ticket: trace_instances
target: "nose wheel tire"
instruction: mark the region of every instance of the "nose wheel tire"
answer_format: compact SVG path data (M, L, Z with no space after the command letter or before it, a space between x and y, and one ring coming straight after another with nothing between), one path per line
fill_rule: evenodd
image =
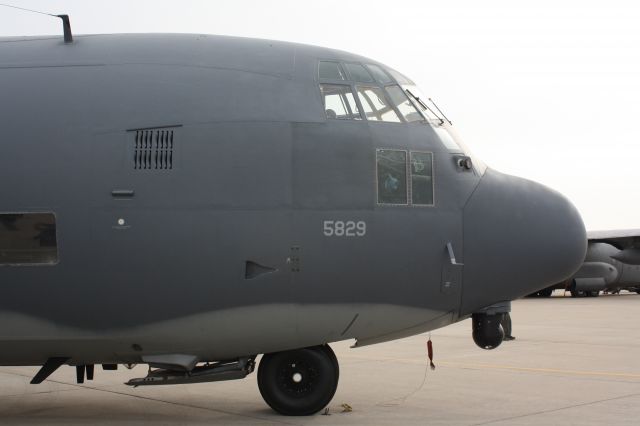
M332 399L337 388L339 373L338 363L334 353L328 345L300 349L269 354L262 356L258 370L258 384L261 395L267 404L280 414L300 416L313 414L323 409Z

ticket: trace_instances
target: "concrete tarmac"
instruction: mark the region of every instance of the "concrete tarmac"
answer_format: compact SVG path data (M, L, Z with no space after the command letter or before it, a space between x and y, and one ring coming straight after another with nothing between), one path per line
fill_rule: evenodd
M304 417L286 417L275 414L264 403L257 388L255 373L244 380L204 384L130 388L122 384L130 378L145 376L147 366L138 366L132 370L104 371L97 367L95 380L81 385L75 384L75 368L63 367L40 386L28 383L38 369L33 367L0 367L0 425L134 424L147 425L266 425L270 424L363 425L639 425L640 419L640 295L633 293L574 299L556 293L550 299L525 299L514 302L512 316L515 339L490 352L477 348L472 341L470 320L432 332L436 371L427 370L426 335L350 350L351 341L332 344L342 366L339 387L326 415ZM353 411L345 411L341 404L348 404Z

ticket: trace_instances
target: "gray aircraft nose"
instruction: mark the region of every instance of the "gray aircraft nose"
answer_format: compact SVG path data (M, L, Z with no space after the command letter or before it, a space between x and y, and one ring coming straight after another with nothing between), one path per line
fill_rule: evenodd
M469 314L500 301L513 300L562 281L569 277L581 266L586 254L587 238L583 222L577 210L569 200L557 192L537 183L488 169L464 209L464 266L462 314Z

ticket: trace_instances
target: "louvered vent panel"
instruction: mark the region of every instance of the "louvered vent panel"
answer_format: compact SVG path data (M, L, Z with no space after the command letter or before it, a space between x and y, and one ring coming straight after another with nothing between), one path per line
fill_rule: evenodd
M151 129L147 130L139 130L135 131L134 169L141 170L168 170L173 169L174 139L174 131L169 129Z

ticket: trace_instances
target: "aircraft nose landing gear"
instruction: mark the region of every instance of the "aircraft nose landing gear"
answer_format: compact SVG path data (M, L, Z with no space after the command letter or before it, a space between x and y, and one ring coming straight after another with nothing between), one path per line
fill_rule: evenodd
M329 403L336 391L339 377L339 366L334 353L328 345L324 345L295 350L266 354L261 359L258 371L258 384L261 395L267 404L276 411L285 415L308 415L313 414L321 410Z
M503 340L504 336L504 332L501 325L502 314L498 313L494 314L480 313L474 313L472 316L472 334L474 342L482 349L493 349L499 346Z

